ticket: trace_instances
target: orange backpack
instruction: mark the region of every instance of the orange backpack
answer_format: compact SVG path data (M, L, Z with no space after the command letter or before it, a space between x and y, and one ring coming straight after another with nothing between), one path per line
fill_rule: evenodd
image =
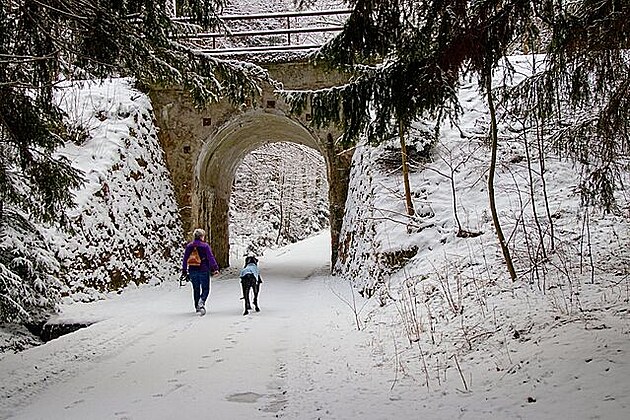
M202 261L198 251L197 247L194 247L187 260L187 264L189 267L192 266L198 267L200 266Z

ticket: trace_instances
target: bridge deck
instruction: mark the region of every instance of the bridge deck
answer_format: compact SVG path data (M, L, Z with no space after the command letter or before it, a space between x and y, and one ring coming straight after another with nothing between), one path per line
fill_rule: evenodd
M334 34L342 31L345 18L353 11L350 9L336 9L330 10L292 11L277 13L260 13L245 15L224 15L220 17L226 25L227 30L223 31L178 35L177 39L187 42L200 52L215 55L224 55L255 54L314 50L320 47ZM184 17L176 17L175 20L185 22L191 19ZM334 19L321 19L334 16Z

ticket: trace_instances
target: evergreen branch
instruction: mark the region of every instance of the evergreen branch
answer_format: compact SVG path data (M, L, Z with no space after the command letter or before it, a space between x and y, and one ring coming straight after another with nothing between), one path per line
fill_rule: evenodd
M0 54L0 64L26 64L30 62L45 60L49 60L54 59L56 55L60 52L60 50L56 50L46 55L40 56L14 55L12 54Z
M26 0L36 4L40 6L45 9L52 11L73 19L74 20L83 20L87 21L89 18L88 16L84 16L69 10L62 10L51 5L38 0ZM90 6L87 10L91 9ZM87 4L83 4L84 6Z

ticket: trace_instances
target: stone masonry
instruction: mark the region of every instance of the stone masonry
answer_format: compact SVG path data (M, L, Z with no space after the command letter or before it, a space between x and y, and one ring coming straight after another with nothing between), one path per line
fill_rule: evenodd
M204 109L197 109L184 91L176 89L154 89L150 93L159 130L159 138L166 155L166 161L172 177L184 230L189 234L196 226L206 230L209 241L221 267L228 267L229 260L228 208L235 171L246 155L265 144L276 142L294 142L308 146L320 152L326 161L329 185L329 200L332 250L331 259L333 268L337 258L339 239L347 194L352 151L345 152L335 141L341 133L333 127L326 129L314 129L309 124L310 116L306 113L300 116L290 115L287 106L281 98L275 94L272 86L265 86L257 103L237 107L228 101L215 102ZM274 79L281 82L286 89L314 89L336 85L344 82L342 75L302 62L288 62L263 65Z

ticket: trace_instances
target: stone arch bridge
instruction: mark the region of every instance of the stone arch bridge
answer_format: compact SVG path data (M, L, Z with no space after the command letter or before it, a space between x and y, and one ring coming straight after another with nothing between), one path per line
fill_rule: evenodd
M242 161L249 153L266 144L277 142L294 142L313 148L323 156L326 163L328 176L331 235L331 263L336 262L339 239L347 193L352 152L342 150L334 141L342 134L333 127L326 129L314 129L309 125L310 114L298 116L289 114L287 104L275 94L272 86L264 86L262 94L256 103L238 107L226 100L212 104L201 110L195 108L190 98L182 89L155 89L150 92L159 131L159 139L166 155L166 162L171 174L185 233L199 226L206 230L209 241L221 267L229 266L229 250L228 209L235 172ZM272 78L283 83L285 89L314 89L332 86L344 82L342 76L307 63L294 61L264 65Z

